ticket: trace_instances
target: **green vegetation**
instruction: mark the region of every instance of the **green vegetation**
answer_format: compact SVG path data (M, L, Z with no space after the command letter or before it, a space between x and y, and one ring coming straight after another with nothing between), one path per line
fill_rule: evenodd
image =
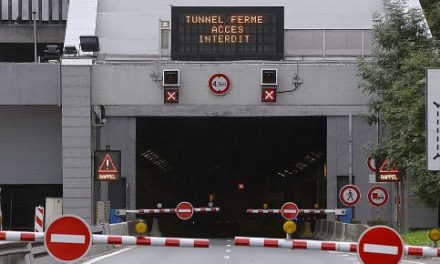
M437 40L440 38L440 1L436 0L420 0L421 4L432 34Z
M377 123L379 114L379 121L386 126L387 133L383 143L379 146L370 145L370 152L380 157L389 157L406 175L406 181L410 176L412 191L416 194L420 201L429 206L436 207L440 200L440 173L427 171L426 166L425 139L425 67L440 67L440 60L438 42L432 41L420 10L406 8L405 0L385 0L385 7L386 11L384 15L378 16L374 28L374 36L373 41L374 55L372 59L365 59L360 61L359 73L360 77L360 87L372 96L368 105L369 110L364 117L371 123Z
M432 241L429 239L428 234L429 230L421 230L417 231L413 231L406 233L402 234L402 237L405 244L407 244L417 246L430 246L432 245Z

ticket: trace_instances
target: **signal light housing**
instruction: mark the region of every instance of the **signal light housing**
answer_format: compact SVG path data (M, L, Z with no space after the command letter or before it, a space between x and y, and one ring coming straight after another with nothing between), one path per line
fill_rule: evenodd
M178 87L180 84L180 73L178 69L174 69L170 70L163 70L162 83L164 87Z
M278 84L277 81L277 69L262 69L261 72L261 85L263 86L268 85L275 86Z

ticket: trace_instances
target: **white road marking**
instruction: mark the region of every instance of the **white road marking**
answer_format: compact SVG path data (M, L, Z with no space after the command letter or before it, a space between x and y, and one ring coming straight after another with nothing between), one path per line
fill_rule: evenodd
M388 246L372 244L364 244L364 252L371 253L383 254L396 255L398 254L398 247L394 246Z
M88 261L83 263L84 264L92 264L101 260L117 255L129 250L136 248L134 247L128 247L130 248L125 248L121 250L111 253L98 257L92 259Z
M229 244L227 245L225 246L227 247L231 247L231 245Z
M51 234L51 239L49 240L53 243L62 243L81 244L85 244L85 235L73 235L55 234Z
M232 250L228 249L227 248L226 253L231 253L231 251Z
M425 263L413 261L407 260L403 260L403 262L405 262L417 264L423 264Z

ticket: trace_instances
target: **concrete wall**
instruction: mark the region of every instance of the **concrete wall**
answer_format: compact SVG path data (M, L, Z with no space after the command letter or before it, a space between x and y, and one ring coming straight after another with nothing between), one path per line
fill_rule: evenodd
M19 64L6 64L0 64L0 94L0 105L60 105L60 64L30 64L25 63Z
M152 0L148 1L136 0L125 1L111 0L99 1L96 25L96 34L100 37L101 53L112 54L126 54L149 55L159 53L159 19L171 21L171 5L178 6L285 6L285 29L372 29L374 12L383 12L383 0L338 0L334 1L318 0L259 0L255 1L247 0L226 0L214 1L192 0L181 1L169 0ZM141 27L132 25L142 25Z
M337 176L348 176L349 164L349 121L348 116L344 117L327 117L327 124L327 208L336 208L338 199L337 180ZM359 203L355 208L355 219L361 220L362 224L366 224L368 220L376 220L376 209L371 206L368 201L367 194L369 189L375 185L369 183L369 170L366 163L367 157L365 148L367 144L376 142L376 126L370 126L359 117L353 116L353 175L355 176L354 183L361 189L361 199ZM381 219L388 220L391 224L393 221L393 207L394 193L392 192L391 183L380 184L390 191L390 199L388 203L380 209Z
M34 107L0 106L0 144L1 148L0 163L0 184L62 184L62 178L61 139L61 109L58 107Z
M108 105L110 110L109 114L117 116L158 115L263 115L342 115L350 113L356 114L365 109L368 96L358 89L357 68L357 64L298 64L298 76L304 81L294 92L278 94L277 103L261 103L260 77L262 68L278 68L278 91L289 90L295 86L291 83L297 71L297 64L283 63L242 63L212 63L116 64L94 65L92 76L92 104L101 105ZM163 69L180 69L181 80L179 105L164 105L162 82L153 76L161 78ZM214 73L223 73L230 77L231 83L231 89L229 93L223 96L212 95L208 87L208 80Z
M20 25L12 24L5 24L0 26L0 43L34 43L33 26L32 24L24 24ZM59 24L52 24L48 25L44 24L38 24L37 29L37 35L38 43L64 43L65 25Z
M67 59L62 68L62 138L63 170L63 214L74 214L81 217L90 224L92 223L92 155L93 151L92 147L91 124L90 79L90 68L91 60L77 60L71 65Z
M105 145L110 145L112 149L121 150L121 165L122 177L126 178L129 188L128 205L128 209L136 209L136 118L116 117L110 117L100 130L100 141L101 149L105 149ZM101 182L101 200L109 200L110 193L108 193L108 185L113 183Z

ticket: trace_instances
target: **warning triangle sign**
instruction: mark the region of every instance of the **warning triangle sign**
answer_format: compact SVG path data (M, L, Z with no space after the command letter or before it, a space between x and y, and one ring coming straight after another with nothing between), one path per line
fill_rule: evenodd
M98 173L116 173L118 172L110 155L111 154L106 154L100 166L99 165Z
M395 164L390 163L386 158L380 168L379 172L382 174L383 173L399 173L399 171L395 165Z

